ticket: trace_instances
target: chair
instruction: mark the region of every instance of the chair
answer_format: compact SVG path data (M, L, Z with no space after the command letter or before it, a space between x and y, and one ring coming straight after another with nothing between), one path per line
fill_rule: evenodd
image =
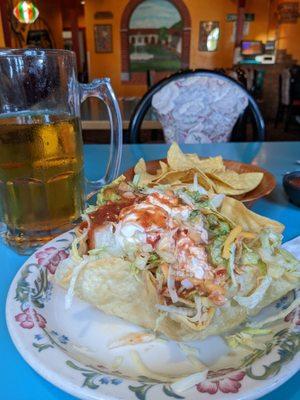
M295 66L290 69L291 76L290 83L290 95L286 118L285 123L285 131L286 133L289 129L292 118L300 115L300 70L299 66Z
M276 128L279 122L284 121L284 128L286 133L289 129L292 118L300 115L300 69L297 65L293 67L284 69L279 76L279 85L278 106L276 115L275 120L275 126Z
M254 99L242 85L233 79L215 71L205 70L189 70L176 73L162 80L153 86L143 97L137 105L131 117L129 127L130 143L140 143L139 131L147 110L153 105L164 130L164 136L167 143L175 140L179 142L191 143L233 141L245 141L245 129L249 116L254 129L254 140L263 141L265 128L264 121L259 109ZM177 104L169 111L170 105L175 96L174 89L179 96L176 101L181 103L182 108L186 107L186 111L179 116ZM198 89L198 97L202 95L203 81L206 85L212 85L213 90L207 90L203 100L195 98ZM229 117L223 112L228 105L233 107L239 112L233 117ZM209 101L212 97L212 92L219 98L211 103L213 113L209 117L206 111ZM199 134L201 122L205 125L204 133ZM166 96L165 107L162 107L163 102L162 96ZM182 132L182 127L185 123L186 132ZM229 132L225 135L224 124ZM206 112L206 116L202 118L202 112ZM198 108L193 109L197 102ZM217 127L220 131L216 132ZM170 98L168 98L168 90Z

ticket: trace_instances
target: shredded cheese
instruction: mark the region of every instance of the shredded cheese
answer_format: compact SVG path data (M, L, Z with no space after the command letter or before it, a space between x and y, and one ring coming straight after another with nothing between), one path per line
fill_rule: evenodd
M242 231L242 227L239 225L238 225L234 228L233 228L227 237L224 243L222 254L222 257L228 260L230 256L230 251L231 245L239 235Z
M241 232L238 236L241 238L248 239L255 239L257 235L256 234L251 232L246 232L245 231Z

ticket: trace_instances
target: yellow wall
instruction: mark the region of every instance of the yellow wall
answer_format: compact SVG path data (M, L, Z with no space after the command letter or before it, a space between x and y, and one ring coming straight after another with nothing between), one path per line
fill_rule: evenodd
M85 21L87 40L87 48L89 52L90 62L90 79L103 76L110 76L113 86L119 96L131 96L144 94L145 86L129 84L121 82L121 59L120 36L120 26L122 14L128 0L86 0L85 7ZM236 13L237 2L226 0L183 0L190 11L191 19L191 41L190 64L190 68L226 68L232 66L234 44L232 38L233 22L226 22L226 14L231 13ZM247 38L266 41L274 38L274 30L270 31L269 15L270 13L270 0L247 0L247 5L246 12L255 13L255 21L250 23L250 30ZM199 23L207 20L214 20L220 22L220 26L221 34L217 51L213 52L200 52L198 49ZM101 23L111 23L113 26L113 53L105 54L97 54L94 50L94 42L93 25ZM94 20L94 13L97 11L113 11L113 20Z
M128 85L121 84L121 64L120 31L120 24L123 10L127 3L127 0L86 0L85 7L85 19L86 33L87 49L89 53L90 66L89 73L89 80L99 77L107 76L111 78L112 84L115 90L119 96L130 96L139 95L145 91L144 86ZM112 24L113 34L113 53L103 53L99 54L95 53L94 36L94 24ZM113 20L94 20L94 15L96 11L113 11Z
M285 49L287 53L291 55L294 59L300 62L300 47L299 43L300 33L300 18L298 18L296 23L283 23L278 26L278 49Z
M190 12L192 22L191 23L191 39L190 68L215 68L224 67L226 68L232 66L234 43L231 39L233 27L233 23L229 22L226 22L226 14L231 13L236 13L236 3L226 0L216 0L212 1L204 0L185 0L185 3ZM200 21L219 21L220 25L220 39L218 45L217 51L213 52L201 52L198 50L199 32L199 27Z
M270 14L271 14L271 0L247 0L246 4L245 13L255 13L255 20L252 22L250 22L249 29L249 34L244 36L244 39L255 40L260 40L264 42L268 40L275 40L275 32L271 28Z
M40 12L40 16L46 20L51 31L55 44L56 48L63 48L63 43L62 32L63 28L61 8L61 0L54 0L48 1L40 0L35 2Z
M0 48L3 47L5 47L5 43L4 39L3 28L2 24L1 13L0 14Z
M285 49L289 55L290 54L296 61L300 62L300 47L299 43L300 35L300 21L298 18L298 22L295 24L281 24L279 28L278 41L278 48L281 49ZM290 39L293 38L293 40Z

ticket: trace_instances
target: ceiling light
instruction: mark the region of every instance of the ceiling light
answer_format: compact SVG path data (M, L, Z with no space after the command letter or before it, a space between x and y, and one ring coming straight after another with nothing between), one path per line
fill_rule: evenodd
M19 22L29 24L33 23L38 17L39 16L39 12L36 6L30 1L20 1L13 10L13 15L17 18Z

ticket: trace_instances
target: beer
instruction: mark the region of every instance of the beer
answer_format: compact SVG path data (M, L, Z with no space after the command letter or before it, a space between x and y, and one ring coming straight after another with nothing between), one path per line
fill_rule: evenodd
M0 218L7 226L6 240L20 251L24 248L32 247L32 242L38 244L67 229L78 219L83 209L84 201L83 195L84 191L82 140L79 118L57 115L24 112L0 118Z

